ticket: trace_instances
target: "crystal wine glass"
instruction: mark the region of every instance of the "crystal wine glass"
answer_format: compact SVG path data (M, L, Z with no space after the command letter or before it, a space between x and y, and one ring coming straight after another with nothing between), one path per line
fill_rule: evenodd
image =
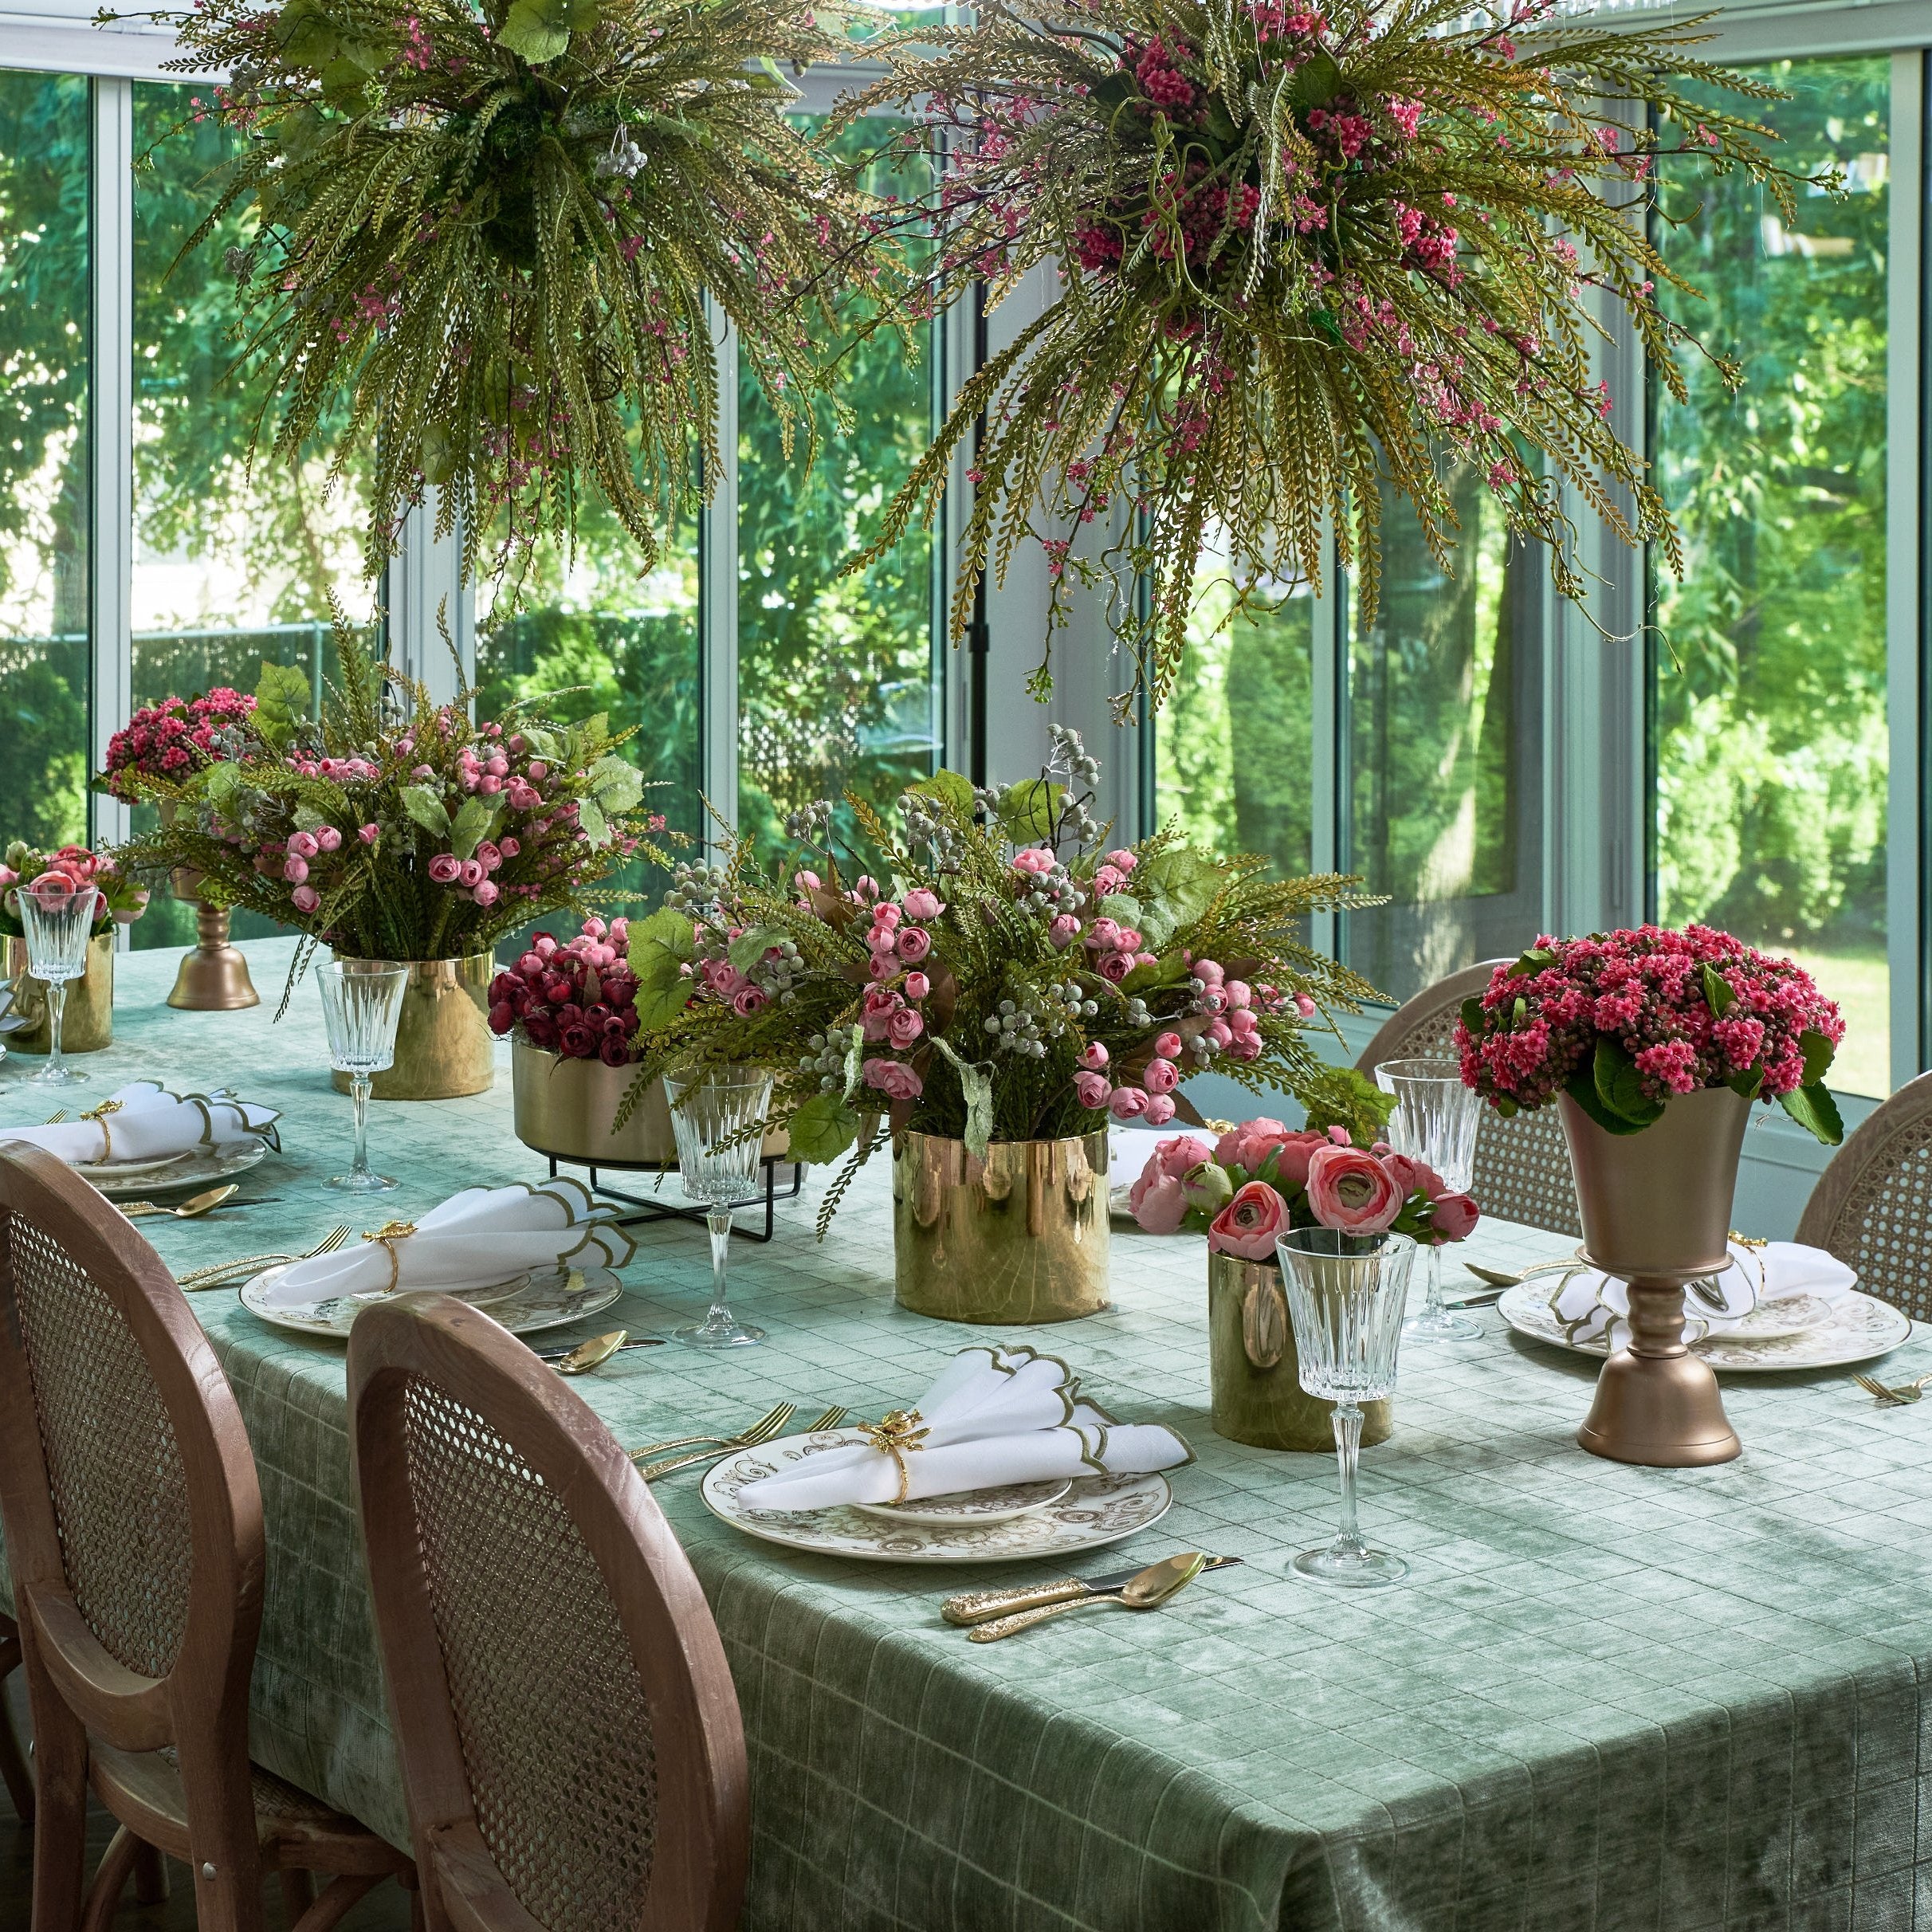
M22 887L15 896L25 935L30 974L45 983L49 1036L48 1054L44 1066L27 1078L31 1083L47 1086L61 1086L82 1083L86 1077L68 1068L63 1059L61 1037L68 984L84 975L99 893L91 885L74 891Z
M350 1076L354 1113L354 1154L349 1172L329 1178L328 1186L355 1192L375 1192L395 1187L395 1179L371 1172L367 1158L367 1123L372 1074L391 1066L407 968L399 964L350 958L329 962L316 968L332 1068Z
M732 1204L752 1193L761 1156L762 1133L753 1131L768 1112L772 1082L768 1070L730 1066L694 1077L666 1074L665 1082L677 1148L682 1189L688 1198L706 1204L713 1266L713 1297L705 1321L673 1330L676 1338L694 1345L717 1348L757 1344L764 1339L764 1330L736 1321L728 1306L726 1279Z
M1449 1058L1420 1058L1385 1061L1374 1069L1376 1082L1398 1103L1385 1131L1394 1151L1424 1162L1438 1173L1450 1192L1465 1192L1471 1184L1475 1142L1481 1116L1481 1098L1462 1082L1459 1062ZM1418 1339L1476 1339L1484 1332L1478 1323L1446 1310L1442 1299L1440 1248L1435 1243L1428 1244L1423 1310L1405 1323L1404 1333Z
M1398 1557L1368 1549L1360 1535L1357 1517L1356 1481L1365 1402L1385 1399L1394 1393L1404 1306L1416 1243L1401 1235L1353 1235L1321 1227L1290 1231L1277 1239L1284 1288L1295 1341L1301 1387L1311 1396L1335 1403L1332 1420L1341 1474L1340 1532L1329 1545L1303 1550L1292 1560L1294 1571L1323 1584L1358 1588L1392 1584L1408 1573L1408 1565Z

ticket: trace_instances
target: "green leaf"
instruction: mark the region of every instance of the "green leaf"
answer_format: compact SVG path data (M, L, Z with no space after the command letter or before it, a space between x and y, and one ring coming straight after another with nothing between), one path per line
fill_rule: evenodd
M970 820L975 807L975 791L970 780L958 772L942 768L928 778L921 779L909 788L913 791L939 799L951 807L963 819Z
M1144 860L1133 875L1135 893L1141 908L1140 929L1149 949L1160 950L1180 929L1200 919L1227 882L1223 865L1209 855L1187 847L1175 847Z
M1707 1005L1714 1017L1721 1017L1736 1001L1737 995L1712 963L1705 961L1701 968L1702 988Z
M681 964L694 956L691 921L685 916L667 909L661 909L642 920L630 922L627 927L630 960L633 971L644 976L638 957L639 946L654 947L670 955L675 962Z
M1510 968L1508 976L1529 976L1546 970L1557 963L1557 955L1549 948L1533 948L1522 955Z
M473 856L478 845L489 835L497 818L497 811L480 795L466 798L449 828L453 852L459 860L467 860Z
M544 728L528 722L518 724L517 730L524 739L528 752L537 758L555 762L560 757L562 748L556 734Z
M1341 69L1331 54L1317 48L1298 68L1290 86L1290 98L1295 106L1304 110L1322 105L1341 90L1345 84Z
M1141 930L1142 907L1137 897L1122 893L1115 893L1104 896L1098 902L1096 910L1098 915L1112 919L1122 926Z
M740 973L746 973L761 960L766 952L779 943L786 935L775 928L756 925L746 930L728 944L728 954L731 964Z
M277 44L288 61L320 70L336 57L341 36L324 12L310 0L289 0L276 16L272 32Z
M587 776L589 791L607 814L620 814L634 809L642 799L644 782L640 771L615 753L603 755L591 767Z
M1487 1015L1479 996L1471 996L1461 1002L1460 1015L1463 1024L1472 1037L1480 1036Z
M837 1092L822 1092L807 1101L791 1117L787 1125L791 1158L823 1165L835 1160L856 1141L863 1117Z
M1352 1067L1322 1067L1307 1085L1304 1129L1321 1133L1336 1124L1345 1127L1359 1143L1372 1143L1378 1138L1397 1103L1395 1096L1384 1093L1373 1080Z
M242 768L237 763L224 760L205 768L196 777L212 805L224 806L244 785Z
M323 97L327 104L351 117L362 112L367 104L367 84L370 77L359 62L351 57L340 57L332 61L321 71L320 80Z
M1844 1123L1832 1094L1824 1084L1807 1084L1778 1097L1781 1105L1789 1116L1822 1144L1836 1146L1842 1142L1844 1134Z
M1756 1100L1761 1088L1765 1072L1765 1066L1761 1063L1753 1067L1727 1076L1726 1084L1748 1101Z
M1150 965L1139 965L1132 969L1117 987L1123 995L1146 992L1149 989L1178 984L1190 976L1192 970L1177 951Z
M999 829L1015 844L1036 843L1051 838L1066 796L1066 787L1041 779L1019 781L1003 791L995 814Z
M399 796L410 818L438 838L450 835L452 824L446 809L440 797L425 786L414 785L402 787Z
M292 815L293 821L297 830L313 833L330 822L325 816L308 805L298 805Z
M495 37L496 44L521 56L531 65L542 65L562 55L568 46L571 32L594 24L598 14L595 0L516 0Z
M600 847L610 842L611 834L611 829L604 811L594 798L586 797L579 801L577 821L579 827L594 847Z
M969 1153L983 1162L987 1159L993 1117L993 1097L990 1066L973 1064L963 1060L943 1037L934 1036L933 1044L956 1070L968 1111L963 1138Z
M640 1030L646 1033L669 1024L683 1012L689 1002L695 982L675 976L668 984L646 985L641 980L634 999Z
M1607 1111L1639 1128L1647 1125L1662 1116L1663 1105L1643 1093L1641 1075L1634 1060L1616 1040L1600 1035L1596 1042L1592 1070L1592 1083L1596 1097Z
M1566 1083L1566 1091L1580 1108L1600 1127L1614 1135L1629 1135L1643 1130L1641 1125L1610 1111L1600 1099L1592 1074L1580 1068Z
M253 721L258 732L278 748L289 743L298 724L307 721L311 700L311 688L307 677L296 667L277 664L264 659L255 694L257 708Z
M845 1055L843 1070L845 1081L844 1098L849 1101L858 1091L861 1082L865 1042L862 1023L854 1023L851 1027Z
M638 982L637 1000L641 1027L647 1030L666 1024L685 1009L695 984L683 976L681 968L692 954L691 925L689 919L664 908L628 928L628 962Z
M1835 1056L1836 1048L1828 1036L1815 1031L1808 1030L1800 1035L1799 1043L1803 1058L1802 1085L1808 1087L1821 1085Z

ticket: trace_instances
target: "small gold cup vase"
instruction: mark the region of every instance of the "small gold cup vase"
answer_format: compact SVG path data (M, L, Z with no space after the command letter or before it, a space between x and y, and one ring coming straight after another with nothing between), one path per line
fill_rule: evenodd
M1333 1402L1310 1396L1301 1386L1298 1353L1278 1262L1257 1262L1211 1251L1208 1276L1212 1428L1227 1439L1272 1450L1333 1454ZM1363 1403L1362 1447L1384 1443L1392 1433L1392 1402L1382 1399Z
M893 1158L896 1295L900 1305L916 1313L950 1321L1008 1326L1066 1321L1098 1312L1109 1305L1108 1147L1105 1132L1057 1140L992 1143L982 1163L960 1141L906 1130L895 1136Z
M1688 1282L1726 1266L1734 1196L1749 1103L1729 1088L1718 1087L1672 1097L1658 1121L1632 1135L1613 1135L1599 1126L1566 1094L1558 1095L1560 1117L1569 1147L1588 1258L1593 1266L1628 1283L1631 1342L1606 1361L1578 1443L1592 1454L1628 1463L1658 1467L1703 1467L1735 1459L1742 1447L1727 1420L1714 1374L1683 1344L1683 1288Z
M88 940L84 976L69 983L61 1030L62 1052L84 1054L112 1045L116 929L110 928ZM3 1037L8 1052L33 1055L46 1054L49 1049L51 1031L45 983L29 974L26 940L10 937L6 941L5 971L14 992L13 1011L26 1023Z
M230 909L206 903L198 897L203 874L194 868L179 866L170 873L171 885L176 899L196 907L197 944L183 957L167 1003L178 1011L238 1011L259 1005L261 999L251 980L245 956L230 941ZM173 800L163 803L159 808L164 825L172 824L177 807Z

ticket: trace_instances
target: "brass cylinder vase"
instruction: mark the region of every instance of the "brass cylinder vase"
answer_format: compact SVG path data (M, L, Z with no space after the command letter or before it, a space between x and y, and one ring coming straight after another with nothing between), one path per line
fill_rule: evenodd
M61 1047L64 1054L81 1054L104 1049L112 1043L115 942L113 928L89 940L84 976L69 983L61 1026ZM13 992L13 1011L27 1023L4 1035L4 1046L9 1053L41 1055L49 1051L50 1039L45 983L29 975L26 940L10 937L6 940L6 972Z
M1267 1449L1335 1454L1332 1402L1310 1396L1300 1385L1296 1345L1278 1262L1255 1262L1210 1251L1208 1276L1212 1428L1227 1439ZM1363 1404L1362 1447L1387 1440L1392 1431L1392 1403L1382 1400Z
M493 1083L495 1038L487 1026L488 989L494 972L493 955L486 952L458 958L404 963L407 970L392 1066L373 1076L371 1096L376 1100L433 1100L464 1097L485 1090ZM334 1076L337 1091L349 1092L349 1076L339 1073Z
M896 1135L893 1153L896 1294L900 1305L922 1315L969 1323L1019 1325L1070 1320L1098 1312L1108 1306L1109 1250L1107 1136L1104 1129L1081 1137L992 1144L983 1164L960 1141L909 1131Z
M1592 1454L1629 1463L1660 1467L1702 1467L1729 1461L1742 1453L1710 1368L1688 1351L1683 1340L1684 1285L1728 1265L1733 1200L1749 1103L1727 1087L1672 1097L1658 1121L1633 1135L1613 1135L1596 1125L1566 1094L1557 1102L1570 1156L1588 1258L1592 1265L1628 1283L1631 1342L1606 1361L1578 1440Z
M652 1082L620 1131L613 1129L617 1110L636 1078L634 1066L607 1066L601 1060L567 1058L515 1036L512 1046L514 1128L518 1139L537 1152L571 1162L676 1169L678 1156L667 1098L662 1079ZM788 1135L781 1130L766 1134L760 1158L782 1160L788 1151Z

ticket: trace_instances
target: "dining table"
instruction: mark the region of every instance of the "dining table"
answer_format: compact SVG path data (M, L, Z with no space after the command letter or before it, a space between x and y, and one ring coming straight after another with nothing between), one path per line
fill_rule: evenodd
M1109 1308L1053 1327L982 1330L914 1315L894 1302L889 1159L882 1148L852 1187L823 1241L813 1227L827 1171L779 1207L770 1243L732 1243L732 1306L768 1332L764 1345L715 1352L676 1345L626 1351L567 1384L624 1444L741 1428L780 1400L870 1417L911 1403L956 1350L987 1341L1022 1342L1064 1358L1090 1395L1121 1419L1168 1424L1192 1445L1167 1514L1124 1544L1074 1561L1090 1577L1194 1549L1238 1558L1145 1614L1088 1612L982 1645L940 1619L949 1592L1045 1581L1065 1565L935 1565L838 1560L752 1539L709 1510L693 1468L651 1486L701 1583L731 1663L748 1749L753 1845L744 1925L823 1932L1308 1932L1905 1926L1932 1921L1932 1403L1881 1408L1841 1370L1723 1379L1743 1455L1720 1467L1669 1471L1601 1461L1577 1445L1596 1364L1514 1334L1489 1306L1477 1341L1404 1345L1391 1438L1361 1458L1364 1530L1411 1566L1401 1584L1368 1593L1328 1590L1290 1572L1292 1554L1333 1534L1338 1497L1334 1458L1243 1447L1211 1428L1204 1239L1113 1226ZM333 1090L313 980L284 995L291 941L245 945L262 1004L239 1013L171 1011L171 952L120 956L112 1046L72 1062L88 1084L50 1095L18 1054L0 1065L0 1128L30 1124L142 1078L198 1092L223 1084L281 1109L281 1143L221 1212L137 1223L173 1270L422 1214L459 1186L544 1179L548 1165L515 1137L506 1046L492 1088L469 1098L372 1106L371 1162L399 1186L360 1200L324 1185L349 1155L351 1102ZM237 1395L261 1479L268 1557L250 1731L257 1761L406 1847L409 1831L350 1478L344 1345L267 1326L228 1289L189 1297ZM657 1337L702 1312L711 1283L704 1227L666 1219L641 1224L620 1303L546 1341L624 1328ZM1445 1263L1451 1297L1473 1290L1463 1259L1509 1270L1567 1253L1569 1238L1488 1220ZM1932 1370L1921 1329L1883 1368L1893 1382Z

